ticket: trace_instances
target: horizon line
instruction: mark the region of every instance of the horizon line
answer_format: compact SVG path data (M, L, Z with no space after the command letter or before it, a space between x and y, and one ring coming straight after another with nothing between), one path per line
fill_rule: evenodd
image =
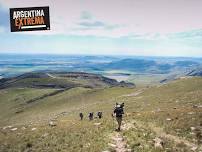
M52 55L59 56L63 55L70 56L116 56L131 57L157 57L172 58L202 58L202 56L167 56L165 55L166 56L160 55L143 55L127 54L91 54L83 53L79 54L67 53L32 53L34 52L28 53L26 53L22 52L24 53L8 52L0 52L0 54L9 55Z

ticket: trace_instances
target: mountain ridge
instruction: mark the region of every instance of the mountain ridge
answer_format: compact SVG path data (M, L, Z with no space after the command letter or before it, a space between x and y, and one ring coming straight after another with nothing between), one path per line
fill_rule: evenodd
M84 72L60 72L48 71L44 71L42 72L33 72L27 73L14 77L10 78L6 78L0 79L0 89L8 88L13 87L18 87L39 88L49 88L66 89L76 87L96 88L97 87L111 87L115 86L128 87L132 87L136 86L132 83L129 83L124 81L118 82L117 80L105 77L99 74L88 73Z

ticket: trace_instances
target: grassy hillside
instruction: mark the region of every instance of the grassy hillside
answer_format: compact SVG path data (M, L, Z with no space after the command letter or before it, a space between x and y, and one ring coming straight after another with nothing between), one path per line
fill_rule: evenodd
M202 78L187 78L174 81L164 85L147 88L129 88L123 87L101 88L94 89L90 88L76 87L62 92L58 94L39 99L33 102L26 102L33 98L54 92L57 89L41 89L27 88L19 89L13 88L1 90L0 107L0 119L1 123L0 142L0 151L76 151L74 152L83 151L89 152L106 151L116 151L111 137L115 135L115 122L111 115L115 102L125 102L125 115L122 130L119 134L126 143L124 151L154 151L152 152L161 151L188 151L201 151L200 145L202 138ZM87 113L103 111L103 120L96 119L90 122L87 118ZM163 141L162 149L155 146L154 139L159 138ZM83 121L79 120L78 112L83 112L85 116ZM53 127L49 126L50 118L56 125ZM16 107L24 109L20 112L16 113Z
M149 88L139 95L135 97L128 97L126 100L126 105L131 105L126 109L130 113L127 119L128 121L135 120L139 123L140 126L145 127L147 131L152 132L163 133L160 131L173 135L177 137L182 137L192 143L198 144L202 143L202 96L202 78L189 78L175 81L165 85ZM169 144L174 145L173 148L167 148L171 151L177 151L177 149L183 151L191 151L182 143L178 143L164 139L167 145L165 146L169 146ZM133 146L135 145L134 139L137 139L137 133L130 129L127 133L129 139L130 139Z
M67 89L82 86L80 87L93 88L97 88L115 86L120 84L116 81L117 80L107 78L100 75L93 74L80 72L51 72L46 71L42 72L34 72L22 74L22 75L10 78L1 79L0 82L0 89L11 88L52 88Z

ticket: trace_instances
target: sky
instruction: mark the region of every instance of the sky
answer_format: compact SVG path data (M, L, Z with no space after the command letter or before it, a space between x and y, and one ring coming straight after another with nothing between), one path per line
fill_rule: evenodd
M173 56L196 57L202 57L202 0L42 0L0 0L0 53L8 53L55 54L77 54L100 55L126 55L149 56ZM34 7L37 6L49 6L50 10L50 31L14 32L10 32L9 8L26 7Z

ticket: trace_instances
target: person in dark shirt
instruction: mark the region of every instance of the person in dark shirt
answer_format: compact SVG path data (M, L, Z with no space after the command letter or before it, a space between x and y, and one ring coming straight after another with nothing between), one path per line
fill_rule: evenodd
M98 118L101 119L102 117L102 112L99 111L97 114Z
M113 112L113 114L115 114L118 125L118 127L117 131L120 131L121 129L122 117L124 113L124 108L123 110L124 106L124 103L120 104L116 103L116 106Z
M80 113L79 116L80 116L80 120L83 120L83 113Z
M92 112L90 113L89 114L89 120L93 120L93 112Z

